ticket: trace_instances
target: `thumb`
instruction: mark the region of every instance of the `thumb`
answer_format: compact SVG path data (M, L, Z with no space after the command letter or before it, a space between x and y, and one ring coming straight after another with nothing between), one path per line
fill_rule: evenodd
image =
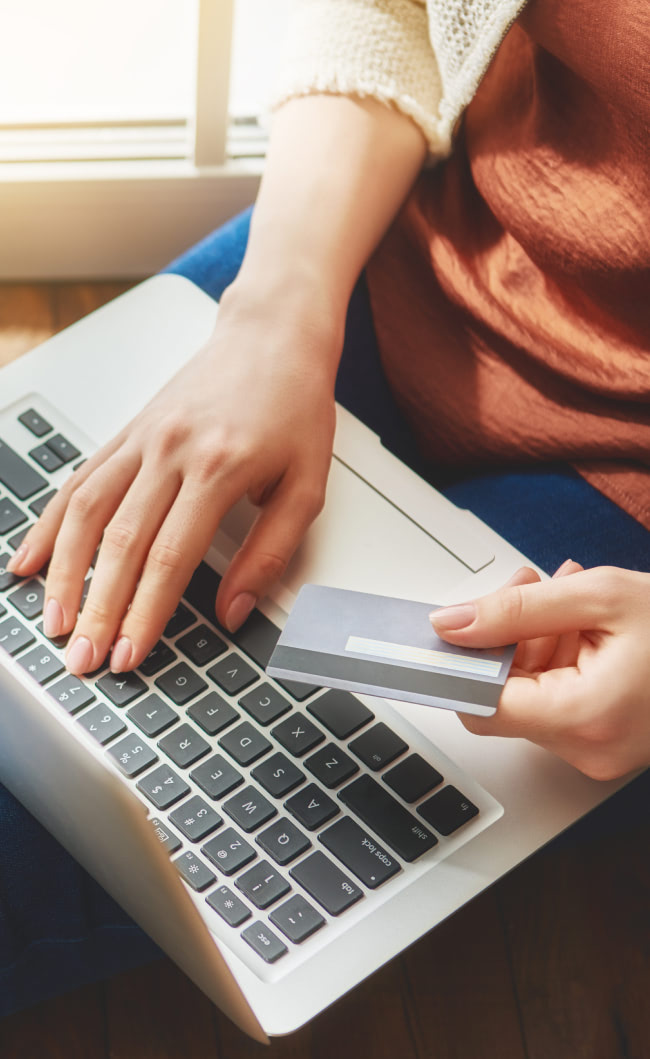
M593 575L596 571L578 571L571 576L530 584L510 585L476 600L435 611L430 615L435 632L442 638L459 646L490 647L502 646L518 641L579 630L601 628L609 613Z

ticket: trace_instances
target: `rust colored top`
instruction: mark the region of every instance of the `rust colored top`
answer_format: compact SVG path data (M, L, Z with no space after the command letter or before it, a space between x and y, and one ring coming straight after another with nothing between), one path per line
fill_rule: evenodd
M505 38L464 117L453 155L437 168L423 173L394 225L369 264L368 277L376 329L385 371L426 455L440 466L487 467L569 460L584 477L650 529L650 3L633 0L533 0Z

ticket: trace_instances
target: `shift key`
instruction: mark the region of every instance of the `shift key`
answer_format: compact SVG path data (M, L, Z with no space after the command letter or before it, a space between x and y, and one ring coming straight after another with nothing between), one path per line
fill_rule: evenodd
M8 445L0 439L0 482L17 497L22 500L27 499L46 486L48 482L39 473Z
M406 861L411 862L438 843L434 834L401 805L382 785L368 775L363 775L339 792L339 799L392 849Z

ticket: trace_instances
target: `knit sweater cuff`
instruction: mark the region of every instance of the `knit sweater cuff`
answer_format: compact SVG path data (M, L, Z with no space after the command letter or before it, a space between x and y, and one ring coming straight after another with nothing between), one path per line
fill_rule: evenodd
M293 10L283 51L283 57L271 104L274 109L290 98L323 93L373 98L395 108L412 119L425 136L431 156L438 158L449 153L451 144L447 123L441 128L439 108L442 91L439 70L429 38L427 14L424 4L418 0L300 0Z

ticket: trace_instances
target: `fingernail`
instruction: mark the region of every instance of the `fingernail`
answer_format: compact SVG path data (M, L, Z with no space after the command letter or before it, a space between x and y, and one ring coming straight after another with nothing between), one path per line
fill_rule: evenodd
M88 638L84 636L78 636L70 646L66 653L66 666L71 672L82 674L90 669L93 656L93 648L92 644Z
M117 641L111 654L110 669L112 673L120 673L128 670L132 651L132 644L129 638L125 636L121 636Z
M45 607L43 619L43 627L44 633L47 638L51 639L60 635L62 631L63 623L63 612L61 607L56 599L50 598Z
M17 550L7 563L5 568L10 572L14 572L17 567L22 563L26 556L28 550L26 544L22 543Z
M472 603L466 603L440 609L430 614L430 619L435 628L442 630L458 630L464 628L472 623L476 617L476 606Z
M567 571L570 566L574 565L574 561L570 558L565 560L552 576L554 578L562 576Z
M235 597L228 609L225 621L226 627L230 632L234 632L246 619L255 605L257 600L255 595L249 592L244 592Z

